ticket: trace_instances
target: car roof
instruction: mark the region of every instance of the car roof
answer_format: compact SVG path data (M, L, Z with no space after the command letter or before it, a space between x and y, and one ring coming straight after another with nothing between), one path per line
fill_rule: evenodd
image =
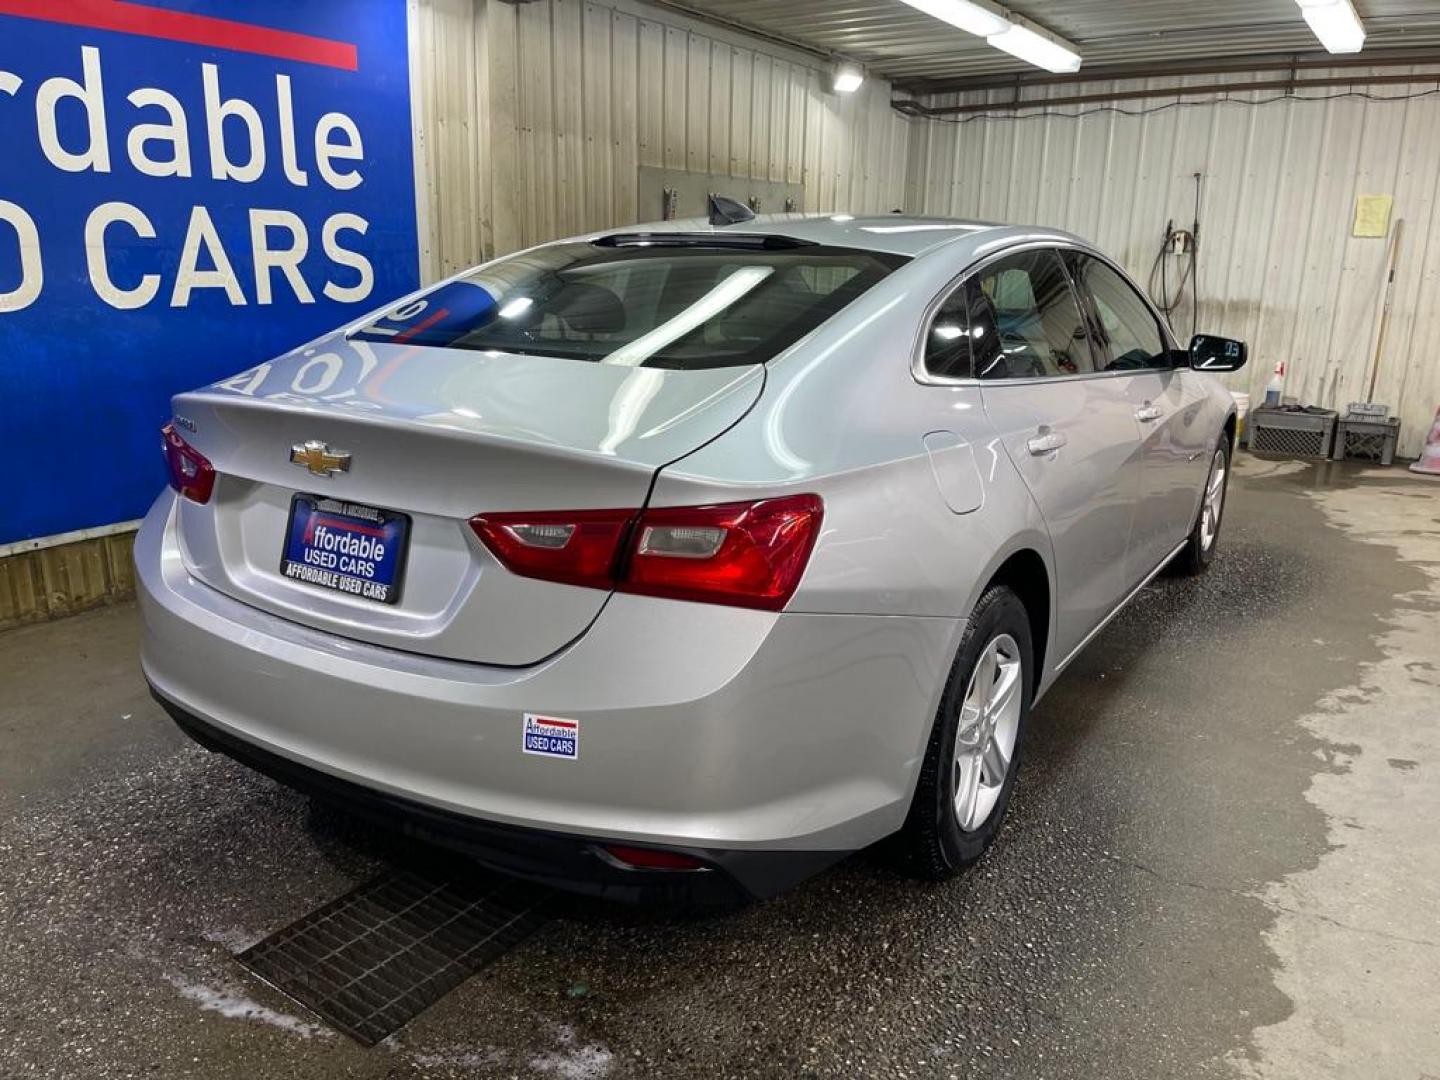
M826 245L915 257L941 246L968 239L974 247L992 248L1028 238L1062 240L1089 246L1079 238L1057 230L957 218L898 214L860 215L837 213L779 213L759 215L749 221L714 227L704 217L644 223L604 231L593 236L624 235L661 232L712 233L716 235L753 234L780 236Z

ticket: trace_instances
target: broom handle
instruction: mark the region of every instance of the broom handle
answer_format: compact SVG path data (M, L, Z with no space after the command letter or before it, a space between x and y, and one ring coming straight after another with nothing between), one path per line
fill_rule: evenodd
M1387 277L1378 332L1366 401L1372 404L1378 377L1392 303L1395 272L1402 237L1404 220L1399 218L1395 223L1387 264Z

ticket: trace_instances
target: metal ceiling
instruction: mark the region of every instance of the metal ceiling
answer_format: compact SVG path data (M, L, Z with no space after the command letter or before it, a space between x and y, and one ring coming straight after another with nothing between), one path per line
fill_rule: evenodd
M977 77L1009 73L1031 75L1035 70L976 38L926 15L897 0L661 0L664 5L748 29L816 51L859 60L871 71L914 93L956 88ZM1085 64L1080 73L1122 64L1160 69L1175 62L1317 53L1319 48L1294 0L1006 0L1006 6L1078 45ZM1440 51L1440 3L1435 0L1353 0L1367 30L1365 53Z

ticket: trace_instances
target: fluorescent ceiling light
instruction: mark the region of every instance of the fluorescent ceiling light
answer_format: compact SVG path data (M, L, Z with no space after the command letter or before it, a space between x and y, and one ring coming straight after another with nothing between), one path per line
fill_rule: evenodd
M969 33L985 38L987 43L1025 62L1055 73L1077 72L1081 65L1081 56L1069 43L1013 14L1005 8L988 0L902 0L908 5ZM1336 0L1345 4L1349 0Z
M1068 73L1078 71L1082 65L1080 55L1053 38L1018 24L1011 24L1006 30L986 37L989 44L1010 54L1021 60L1054 73Z
M832 86L836 93L852 93L860 87L864 80L863 69L857 64L850 62L842 62L835 67Z
M910 6L976 36L985 37L1001 33L1010 23L1002 10L996 11L996 6L967 0L903 0Z
M507 319L514 319L524 314L534 303L533 298L527 297L518 297L505 304L499 311L499 317Z
M1350 0L1297 0L1305 20L1327 51L1333 54L1357 53L1361 51L1366 35L1362 24Z

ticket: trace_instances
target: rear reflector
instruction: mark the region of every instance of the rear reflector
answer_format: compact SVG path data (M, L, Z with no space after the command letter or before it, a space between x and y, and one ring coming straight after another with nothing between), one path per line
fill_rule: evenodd
M569 512L485 513L470 519L473 531L511 572L534 578L653 596L775 610L783 608L798 586L821 526L823 507L818 496L806 494L711 506Z
M619 845L605 845L602 850L614 860L629 868L652 870L690 871L705 869L705 864L699 860L687 855L655 849L641 848Z
M163 451L169 471L169 484L181 495L195 502L203 504L208 502L212 494L215 480L215 470L209 461L182 438L176 431L173 424L166 424L161 430Z

